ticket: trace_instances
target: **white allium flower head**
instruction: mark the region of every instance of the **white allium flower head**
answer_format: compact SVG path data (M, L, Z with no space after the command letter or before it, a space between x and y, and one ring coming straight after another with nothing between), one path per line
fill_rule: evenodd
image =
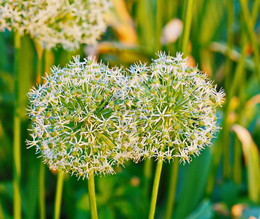
M50 169L59 170L73 174L79 177L88 178L90 173L101 174L109 174L114 172L113 165L123 165L125 161L135 157L134 149L131 143L136 141L133 133L136 133L132 109L133 97L130 95L131 91L127 78L121 73L121 69L115 68L111 69L101 63L97 63L93 58L88 58L81 62L78 57L74 57L74 61L64 68L53 67L50 75L46 76L44 84L30 90L28 94L29 98L29 102L28 115L32 121L31 134L31 140L27 140L27 146L36 148L36 152L49 165Z
M5 28L19 32L21 34L28 33L48 50L60 44L64 49L71 50L77 49L81 43L90 44L94 44L100 36L103 31L104 33L106 26L105 19L105 15L111 5L110 0L58 0L60 1L52 0L27 0L21 1L5 0L0 3L0 29L2 32Z
M211 145L211 139L219 128L217 125L216 108L222 104L224 99L224 94L223 90L217 91L216 86L201 72L196 68L187 66L186 59L182 59L182 54L178 53L175 58L160 52L157 59L153 60L150 66L140 63L130 67L129 71L131 75L131 84L137 90L133 92L138 96L138 103L139 107L135 110L139 134L139 138L142 143L139 149L136 153L145 158L153 157L167 161L171 161L178 156L183 163L190 162L192 156L199 155L201 150Z

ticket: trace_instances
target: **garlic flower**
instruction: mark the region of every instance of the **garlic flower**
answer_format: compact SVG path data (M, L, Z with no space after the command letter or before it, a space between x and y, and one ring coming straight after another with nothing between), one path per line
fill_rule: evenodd
M28 115L32 121L31 134L31 140L27 142L27 146L36 148L36 152L49 165L50 169L59 170L73 174L79 177L88 178L90 173L101 174L109 174L114 173L113 165L123 165L125 161L134 158L132 144L129 142L135 142L135 139L131 138L131 133L136 133L131 104L133 100L130 94L132 89L128 84L127 78L121 74L121 69L116 68L110 69L103 64L98 63L91 58L86 59L81 63L78 57L74 57L74 61L64 68L52 68L51 74L46 77L44 84L30 90L28 94L30 104L28 110Z
M136 110L136 116L138 117L137 124L139 132L139 149L136 153L145 158L153 157L168 161L172 161L175 157L179 157L182 162L190 162L192 155L199 155L200 151L211 144L211 139L219 128L217 125L216 108L223 103L224 92L221 90L217 92L216 88L208 78L196 68L188 67L185 60L180 53L176 57L168 56L163 53L159 53L157 59L153 60L150 66L143 64L137 64L130 67L129 71L132 78L131 82L136 91L133 92L138 96L139 107Z

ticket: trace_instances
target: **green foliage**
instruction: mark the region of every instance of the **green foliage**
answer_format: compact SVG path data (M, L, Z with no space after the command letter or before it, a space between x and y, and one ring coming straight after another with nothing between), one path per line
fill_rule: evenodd
M215 218L231 216L234 205L241 204L249 208L243 212L242 218L259 215L260 194L259 181L260 172L259 167L260 117L259 52L259 1L217 0L196 0L192 8L192 20L190 34L187 45L187 51L191 65L196 65L218 84L218 89L223 86L227 94L225 106L219 110L219 123L222 129L210 149L205 150L200 157L194 158L191 164L179 167L177 178L177 186L172 218ZM13 210L12 205L14 201L13 192L13 115L15 104L15 79L19 85L18 90L22 121L21 132L21 184L22 214L23 218L40 218L39 201L39 179L40 161L32 150L26 150L25 139L29 139L27 131L28 121L26 116L27 98L27 92L37 79L37 48L33 40L27 36L22 37L19 55L19 77L14 74L15 64L14 34L6 31L0 33L0 214L0 218L13 218ZM124 28L119 28L115 25L111 25L101 40L92 51L111 65L120 63L128 66L134 62L140 60L146 63L160 49L172 55L181 50L183 34L173 42L161 44L161 36L167 23L175 18L185 20L185 12L188 1L156 0L126 0L122 2L126 7L130 21L123 23ZM139 164L127 163L125 168L118 167L114 176L96 177L96 194L99 217L109 219L119 218L134 219L144 218L148 216L152 182L150 175L154 174L154 164L148 165L143 162ZM61 218L90 218L90 213L87 184L85 180L78 181L76 177L65 176L63 198L61 209ZM164 165L159 192L156 213L156 218L164 218L169 192L170 172L173 165ZM46 169L44 201L46 205L46 217L51 219L54 209L57 174ZM43 52L43 64L42 69L49 69L50 62L63 67L72 54L60 48ZM127 44L122 33L126 30L127 35L132 37L132 43ZM78 53L82 56L87 55L82 45ZM125 17L123 10L118 12L121 19ZM114 5L122 1L115 0ZM170 31L175 32L176 28Z

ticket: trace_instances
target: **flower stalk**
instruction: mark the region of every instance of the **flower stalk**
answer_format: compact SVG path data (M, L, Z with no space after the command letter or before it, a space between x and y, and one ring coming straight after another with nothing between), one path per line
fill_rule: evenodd
M92 219L98 219L98 215L96 201L95 189L94 174L92 173L90 173L88 181L88 185L89 199L90 206L91 216Z
M149 215L149 219L154 219L155 212L156 208L156 204L157 200L158 192L160 181L161 174L162 170L163 162L162 160L158 160L157 163L156 170L155 174L153 187L152 192L150 207Z
M56 190L55 203L54 215L54 219L58 219L60 218L60 214L62 198L62 193L64 181L64 172L60 171L58 174L58 178Z

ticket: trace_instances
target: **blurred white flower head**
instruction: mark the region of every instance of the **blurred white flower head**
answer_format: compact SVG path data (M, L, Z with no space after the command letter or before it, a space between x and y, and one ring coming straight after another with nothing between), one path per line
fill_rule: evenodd
M183 24L181 20L176 18L171 20L165 25L165 27L163 29L161 39L161 43L164 45L175 42L181 35L183 30Z
M45 48L50 49L60 44L65 50L74 50L80 47L78 46L83 43L88 44L94 44L99 38L106 28L105 15L109 9L110 5L110 0L58 0L60 1L52 0L27 0L21 1L5 0L0 3L0 30L9 29L20 33L21 34L27 33Z

